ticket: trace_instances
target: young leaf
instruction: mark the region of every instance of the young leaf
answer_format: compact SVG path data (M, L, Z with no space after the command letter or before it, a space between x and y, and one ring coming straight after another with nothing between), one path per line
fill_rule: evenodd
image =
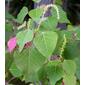
M29 16L36 22L39 22L41 17L43 13L43 9L41 8L38 8L34 9L29 12Z
M63 68L66 74L73 75L76 73L76 63L72 60L64 60L63 64Z
M17 44L19 45L19 51L21 52L25 44L26 43L32 41L33 37L33 30L28 29L26 30L22 31L17 34L16 36L17 40Z
M73 75L65 75L63 81L64 81L64 85L76 85L76 77Z
M29 49L24 49L20 54L17 50L14 54L14 59L17 67L24 73L25 81L28 82L32 82L37 80L37 72L44 63L45 61L45 57L40 54L34 47L30 47Z
M36 47L41 54L48 58L49 57L51 56L54 50L57 43L58 36L56 32L48 31L44 32L41 32L37 33L35 39L34 37L34 42L33 42Z
M22 72L17 68L14 62L11 64L11 66L9 70L14 77L18 77L22 76Z
M28 11L27 7L23 7L20 11L20 12L17 17L17 21L20 23L22 23L25 17L28 13Z

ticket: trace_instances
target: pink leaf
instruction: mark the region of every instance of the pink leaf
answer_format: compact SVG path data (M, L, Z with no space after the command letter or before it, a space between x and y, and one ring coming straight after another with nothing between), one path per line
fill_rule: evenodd
M16 37L12 37L14 38L9 39L8 43L7 41L8 51L11 52L12 52L16 46Z

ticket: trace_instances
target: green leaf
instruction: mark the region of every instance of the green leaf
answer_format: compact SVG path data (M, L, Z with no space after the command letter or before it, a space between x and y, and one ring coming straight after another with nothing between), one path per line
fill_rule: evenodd
M45 66L44 65L39 69L38 74L39 80L41 81L42 85L48 85L48 83L47 74L45 70Z
M76 77L73 75L65 75L63 80L65 85L76 85Z
M16 67L15 63L12 63L10 69L9 70L14 77L18 77L22 76L22 72Z
M13 24L11 23L6 23L5 26L7 32L12 32L13 30Z
M59 6L58 6L60 18L59 21L61 23L70 23L70 22L67 17L66 12Z
M48 58L49 57L51 56L54 50L57 43L58 36L56 32L49 31L43 32L45 31L37 33L35 39L34 37L34 42L33 42L36 47L41 54Z
M77 37L77 40L80 40L80 28L76 28L74 32L75 34L76 39Z
M8 19L14 19L14 17L7 11L5 11L5 18Z
M64 1L60 0L55 0L56 5L57 4L62 5L62 2Z
M14 32L12 30L11 32L5 31L5 42L7 43L11 36L12 38L14 36Z
M79 57L74 59L75 60L77 69L76 70L76 76L79 81L80 79L80 58Z
M43 8L36 8L34 9L30 11L29 10L29 15L34 21L39 22L43 13Z
M20 11L17 17L17 21L20 23L22 23L25 17L28 13L28 8L27 7L23 7Z
M17 39L17 43L19 46L19 51L21 52L25 44L26 43L32 41L33 37L33 30L28 29L20 32L16 35Z
M13 24L9 22L7 23L5 23L5 42L7 43L10 38L10 37L14 36Z
M61 62L60 60L55 61L57 60L53 61L49 61L46 66L48 67L51 66L57 66L62 63Z
M74 26L70 25L68 25L67 28L67 30L72 31L74 30Z
M59 17L60 17L58 21L60 23L70 23L70 22L67 17L66 13L62 8L61 6L57 6L59 11ZM56 18L57 16L55 9L52 9L51 12L53 17Z
M77 26L68 25L67 30L68 30L74 34L74 37L76 37L76 40L80 40L80 28L81 27Z
M72 60L64 60L63 64L63 68L66 74L73 75L76 73L76 63Z
M79 47L79 43L78 36L74 36L74 33L78 33L75 31L78 29L73 28L76 30L68 30L70 31L64 30L57 30L58 35L59 39L58 37L58 42L55 49L54 54L60 55L61 50L64 40L64 34L66 38L66 43L63 54L63 56L66 60L67 58L70 59L78 56L80 52L78 51L80 50ZM76 49L76 53L75 51ZM68 57L68 55L69 55L69 56Z
M80 56L80 43L79 45L80 41L71 41L68 43L67 44L64 51L63 56L65 59L72 59L76 58Z
M59 81L62 77L63 79L64 72L61 66L51 66L47 67L47 74L50 81L51 85L55 85L57 81ZM56 62L57 62L57 61L56 60Z
M25 81L28 82L32 82L38 80L37 72L44 63L45 61L45 57L40 54L34 47L32 47L28 49L24 49L20 54L17 50L14 54L14 59L17 67L24 73Z
M8 71L13 61L13 54L11 54L7 52L6 51L5 58L5 68L6 66L5 70Z
M49 17L43 22L42 22L40 30L43 30L54 31L56 30L57 23L58 23L56 18L55 18L51 16Z
M37 3L38 3L42 0L31 0Z
M39 73L39 79L40 79L40 81L42 82L43 85L55 85L57 81L59 81L60 79L63 78L63 75L64 75L64 70L63 70L62 66L61 66L62 64L61 64L61 61L59 60L58 61L50 61L42 67L41 68L38 73ZM49 79L49 81L48 80ZM50 82L49 82L50 81ZM48 84L47 84L48 83Z

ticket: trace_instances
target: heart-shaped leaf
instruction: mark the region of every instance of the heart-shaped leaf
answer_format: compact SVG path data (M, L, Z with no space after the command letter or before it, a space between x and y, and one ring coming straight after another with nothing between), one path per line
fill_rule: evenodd
M60 66L61 62L57 61L54 62L54 61L50 63L49 64L46 68L47 75L50 81L51 85L55 85L57 81L59 81L62 77L63 79L64 71L61 65ZM56 63L53 65L51 65L51 63Z
M40 54L37 50L38 49L33 48L35 47L31 47L28 49L24 49L20 54L17 50L14 54L14 59L17 67L24 73L25 81L28 82L32 82L37 80L37 72L44 63L45 61L45 57Z
M34 40L34 44L41 54L48 58L49 57L51 56L54 50L57 43L58 36L56 32L48 31L44 32L41 32L37 33L35 39Z
M29 15L34 21L39 22L43 13L43 8L38 8L31 10L29 13Z

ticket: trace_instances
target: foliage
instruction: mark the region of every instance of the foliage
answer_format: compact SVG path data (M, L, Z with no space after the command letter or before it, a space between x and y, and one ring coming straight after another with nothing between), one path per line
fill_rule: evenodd
M77 85L78 82L80 78L79 79L80 75L79 73L80 71L79 63L80 65L79 56L80 56L79 52L80 48L79 49L80 35L80 31L79 26L76 27L72 26L66 15L66 12L62 9L61 4L61 0L57 0L59 1L59 3L55 2L60 5L57 6L56 4L54 5L52 4L48 6L52 7L51 11L52 15L48 17L44 17L45 11L46 13L47 6L35 8L28 12L28 9L25 7L22 8L18 15L16 19L14 19L11 15L6 18L10 21L10 18L15 20L21 26L14 26L14 24L10 23L11 22L6 22L6 32L13 32L8 38L6 41L6 43L7 43L10 36L15 36L17 45L16 46L10 54L9 51L6 46L6 72L8 72L9 71L13 77L20 79L21 81L25 81L25 83L27 83L32 82L33 84L35 83L39 85L64 85ZM67 25L67 26L66 30L61 30L56 26L60 23L66 23ZM26 15L28 15L31 17L28 21L24 21L24 19ZM53 61L51 58L55 56L56 54L56 60L54 57ZM38 2L41 0L34 0L32 1ZM53 8L58 8L58 10L54 10ZM55 12L57 11L59 14L59 15ZM57 19L57 16L59 16L59 19ZM31 45L27 43L30 43L31 41ZM13 25L14 27L14 31L13 29ZM28 47L27 44L29 45ZM8 77L7 75L6 78ZM13 34L14 32L14 35Z

